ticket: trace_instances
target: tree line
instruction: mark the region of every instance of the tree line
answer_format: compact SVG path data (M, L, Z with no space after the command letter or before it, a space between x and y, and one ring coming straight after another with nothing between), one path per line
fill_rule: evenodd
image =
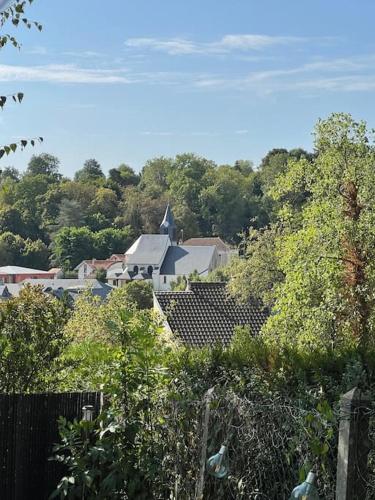
M294 150L274 149L265 156L257 170L250 161L242 160L236 161L234 165L219 165L208 159L190 153L178 155L174 158L161 157L148 160L139 174L125 163L113 168L105 175L101 165L94 159L87 160L81 169L76 172L73 179L66 178L60 172L60 160L53 155L44 153L32 156L25 171L21 173L13 167L3 168L0 177L0 261L2 265L21 265L38 268L58 266L69 272L84 259L93 258L104 259L115 253L123 253L135 238L142 233L157 233L167 202L172 204L180 239L196 236L218 235L230 243L237 244L251 222L257 228L265 227L272 221L277 210L277 204L268 194L278 176L285 171L289 160L304 158L310 162L314 155L301 149ZM303 192L295 202L301 203Z

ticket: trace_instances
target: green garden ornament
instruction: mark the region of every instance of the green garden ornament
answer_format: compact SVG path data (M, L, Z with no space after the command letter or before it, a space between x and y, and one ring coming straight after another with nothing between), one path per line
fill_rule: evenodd
M305 481L294 489L290 497L290 500L297 500L295 499L304 500L319 500L319 495L314 483L315 483L316 475L310 471Z
M228 467L226 451L227 446L222 445L219 452L211 457L207 461L207 470L210 474L216 478L221 479L225 478L228 474Z

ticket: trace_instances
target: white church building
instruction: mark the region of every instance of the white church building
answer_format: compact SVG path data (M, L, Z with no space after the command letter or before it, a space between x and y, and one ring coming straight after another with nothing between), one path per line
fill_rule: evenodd
M107 280L110 285L121 286L127 282L137 280L145 280L152 281L154 291L167 291L171 289L171 282L175 282L180 277L187 277L194 272L201 276L205 276L223 263L219 255L217 245L213 244L207 245L207 241L200 246L196 241L194 245L177 244L177 230L172 211L168 204L162 224L160 226L160 234L142 234L125 253L123 260L115 262L107 269Z

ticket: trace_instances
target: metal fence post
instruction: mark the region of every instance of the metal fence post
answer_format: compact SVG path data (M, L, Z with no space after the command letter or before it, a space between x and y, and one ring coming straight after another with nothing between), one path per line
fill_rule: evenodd
M360 389L355 388L342 396L340 404L340 420L338 450L336 494L336 500L364 500L366 496L367 468L367 462L369 450L368 440L369 426L369 400L362 396Z
M198 500L203 500L205 468L207 449L208 432L210 412L210 406L214 393L214 386L206 392L204 400L205 400L205 410L203 427L202 448L200 466L200 470L199 477L197 485L195 498Z

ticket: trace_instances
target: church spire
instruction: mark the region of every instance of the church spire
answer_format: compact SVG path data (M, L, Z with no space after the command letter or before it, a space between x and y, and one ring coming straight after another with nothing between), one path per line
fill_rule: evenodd
M170 206L168 202L164 218L160 226L160 234L165 235L169 235L170 239L173 244L177 244L177 228L174 219L172 211Z

